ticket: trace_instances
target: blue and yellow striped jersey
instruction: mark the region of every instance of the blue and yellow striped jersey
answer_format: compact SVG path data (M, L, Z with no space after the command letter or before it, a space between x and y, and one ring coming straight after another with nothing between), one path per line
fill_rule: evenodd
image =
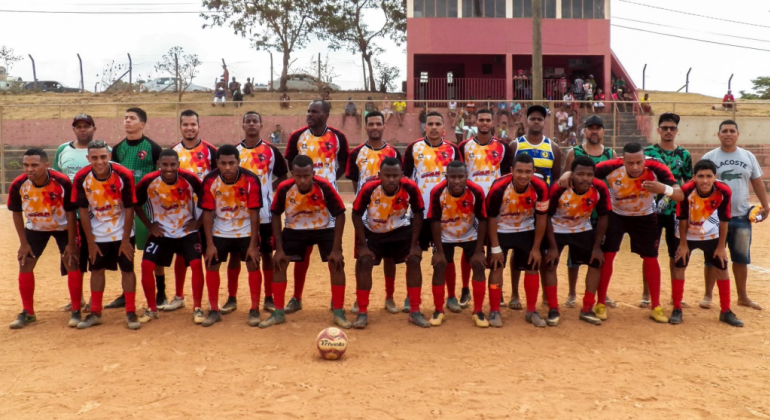
M525 153L531 156L534 160L536 171L536 173L541 175L548 186L550 187L552 179L552 173L554 162L554 156L551 141L551 139L544 137L542 142L536 145L529 143L524 135L516 139L517 143L517 155L521 153Z

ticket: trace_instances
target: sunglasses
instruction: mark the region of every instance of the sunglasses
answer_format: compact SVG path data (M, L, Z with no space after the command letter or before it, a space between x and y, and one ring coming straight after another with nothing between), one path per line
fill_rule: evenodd
M662 131L677 131L678 129L678 127L674 126L661 126L658 128Z

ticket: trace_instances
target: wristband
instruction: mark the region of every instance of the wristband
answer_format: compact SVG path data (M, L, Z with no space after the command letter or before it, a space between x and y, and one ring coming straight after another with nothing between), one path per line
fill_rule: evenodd
M499 246L495 247L491 247L491 253L494 254L499 254L503 252L501 247Z
M673 194L674 190L672 186L666 185L665 186L665 190L664 195L668 196L666 197L671 197Z

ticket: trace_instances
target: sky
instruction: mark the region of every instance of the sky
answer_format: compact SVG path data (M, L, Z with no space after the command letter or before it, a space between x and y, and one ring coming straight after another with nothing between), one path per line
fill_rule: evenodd
M153 67L172 46L182 46L187 53L197 53L202 63L199 74L193 83L209 87L221 72L221 58L225 59L231 74L242 81L251 76L261 84L270 80L270 53L253 49L248 40L234 34L227 28L201 28L205 21L196 13L202 10L198 0L27 0L23 1L0 0L0 45L7 45L26 58L9 70L12 76L32 80L32 68L27 53L35 58L38 80L56 80L73 87L79 87L78 52L83 59L85 86L92 91L105 66L114 60L118 64L128 64L127 52L132 55L135 77L162 76ZM770 4L765 0L738 0L739 7L729 8L723 0L611 0L612 26L611 47L638 87L642 88L642 68L647 64L645 86L650 90L676 91L684 85L687 71L691 66L690 91L720 97L724 94L731 74L733 92L752 89L751 78L770 75L767 64L770 60ZM311 58L319 52L328 57L338 75L333 81L345 89L363 89L363 74L360 56L346 51L329 51L325 42L312 40L307 47L292 54L296 68L309 67ZM406 72L405 46L396 46L391 40L382 40L378 42L386 51L379 59L400 67L402 80ZM191 12L176 14L122 14L127 11L162 11ZM275 80L280 76L281 54L273 52ZM12 13L7 10L39 11L48 13ZM370 22L375 26L382 17L372 15ZM87 14L81 12L114 12L110 14Z

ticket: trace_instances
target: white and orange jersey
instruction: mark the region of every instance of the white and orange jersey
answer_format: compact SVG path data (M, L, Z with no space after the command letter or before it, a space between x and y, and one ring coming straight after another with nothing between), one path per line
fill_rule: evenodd
M450 193L446 179L432 189L429 208L428 218L431 222L436 221L441 223L441 243L454 243L474 241L478 239L478 221L487 219L484 191L481 186L467 179L465 191L457 198Z
M700 241L715 239L719 238L719 222L728 222L731 217L731 190L726 183L719 181L715 182L711 193L704 198L699 194L695 181L689 181L682 186L685 199L677 204L677 217L676 236L680 237L678 225L679 220L688 220L687 240Z
M74 186L72 200L80 208L88 209L90 218L91 229L97 243L122 241L125 219L125 209L134 207L136 203L134 184L134 175L132 171L114 162L109 162L109 175L103 180L98 179L92 170L92 165L84 167L76 174L73 182ZM134 235L133 225L130 236Z
M313 162L314 174L327 180L337 190L337 172L338 168L346 169L349 151L347 139L341 131L328 126L320 136L315 136L307 126L297 130L291 134L286 148L285 157L287 162L291 163L296 156L303 155L310 157Z
M300 192L293 177L279 184L275 194L271 209L274 216L279 216L285 212L285 228L300 230L316 230L334 228L336 217L345 212L345 205L336 190L328 181L316 175L313 179L311 190L305 193Z
M579 194L572 188L562 188L555 184L551 187L550 196L549 214L553 225L554 233L575 233L593 230L590 220L592 212L596 210L598 216L606 216L611 210L609 192L604 182L594 178L592 186L584 194Z
M250 210L259 210L262 206L259 178L253 172L239 167L239 171L235 181L231 183L226 182L222 177L219 169L212 170L203 180L201 198L198 202L198 207L203 210L212 211L214 215L212 234L219 237L232 238L251 237L251 229Z
M481 186L485 194L488 193L493 181L506 174L511 172L513 155L506 144L499 139L492 137L488 143L482 146L475 137L460 143L459 148L462 159L467 164L467 169L468 179Z
M262 196L262 207L260 210L260 223L265 224L271 223L271 216L270 209L274 192L272 177L274 176L279 177L288 174L288 167L283 156L276 147L261 140L253 148L246 147L245 140L235 145L239 152L241 167L251 171L259 177Z
M529 184L523 192L518 192L513 183L513 176L509 173L493 183L486 200L486 206L488 217L496 217L499 233L513 233L535 230L535 214L547 214L549 206L549 197L546 183L538 177L533 176Z
M382 161L388 157L394 157L402 160L400 152L393 146L384 142L381 148L375 149L365 142L355 148L351 151L346 170L346 177L356 183L356 193L360 190L364 184L375 179L379 172Z
M179 238L187 235L183 228L186 223L197 218L196 209L197 198L201 193L201 183L195 173L179 168L177 179L171 184L162 179L161 171L155 171L145 176L136 187L137 206L150 202L146 209L148 217L152 222L156 222L160 225L165 237L174 238Z
M424 203L430 203L430 194L433 188L445 179L446 169L449 163L454 160L462 160L458 147L454 144L446 141L442 139L441 143L437 146L432 146L426 138L422 138L408 145L405 151L404 160L403 171L405 175L416 183L421 192ZM424 216L427 217L427 207L424 212Z
M645 168L639 177L631 178L627 173L621 157L597 163L595 173L596 178L606 180L611 194L612 210L619 215L632 216L639 216L652 214L655 200L655 194L649 192L642 187L644 181L657 181L670 186L678 185L671 172L664 164L657 160L649 158L645 160Z
M176 151L179 157L179 168L189 171L195 174L200 182L212 170L216 168L216 156L217 148L211 144L199 138L198 143L191 149L186 148L183 142L178 143L171 148Z
M409 209L413 212L423 211L424 207L421 194L415 183L403 176L398 189L393 195L388 195L382 187L382 181L378 178L364 184L357 194L353 207L353 213L362 215L363 224L369 231L377 233L385 233L410 225Z
M69 211L74 211L78 208L71 200L72 185L68 176L48 168L46 181L39 188L23 174L16 178L11 185L9 192L7 204L8 209L13 212L22 212L26 218L25 229L40 231L58 231L67 230L68 222L66 214Z

